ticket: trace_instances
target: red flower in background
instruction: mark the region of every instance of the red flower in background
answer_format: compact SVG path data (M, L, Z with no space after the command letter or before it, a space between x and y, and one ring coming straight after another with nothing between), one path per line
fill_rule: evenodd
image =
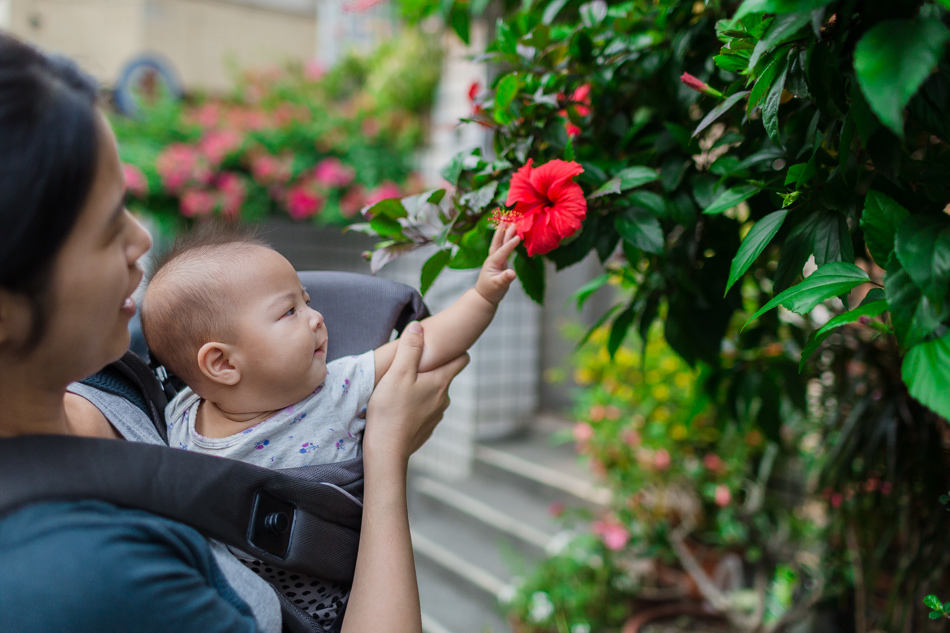
M293 219L300 220L309 218L319 213L323 208L325 204L325 199L319 195L310 190L304 185L299 185L290 189L287 196L287 200L286 204L288 213Z
M217 204L217 199L213 194L207 191L199 189L191 189L185 191L181 196L179 203L182 216L191 218L209 215L213 213Z
M591 105L590 94L591 88L589 84L585 84L575 89L571 96L571 105L579 116L588 116L591 111ZM565 128L569 137L575 137L581 133L581 129L576 125L570 121L568 113L566 109L559 111L559 114L566 119ZM564 95L561 95L562 100Z
M680 79L683 84L692 89L705 94L719 98L723 96L721 92L712 88L707 84L689 73L684 72L681 76Z
M364 203L369 207L383 200L393 198L399 198L402 194L400 187L396 184L390 181L385 181L368 193Z
M526 248L529 256L546 253L556 248L564 238L574 234L580 227L587 210L587 203L580 186L571 179L584 171L578 163L556 159L536 168L532 168L532 158L512 176L506 207L514 207L509 213L498 218L499 223L514 225Z
M325 187L344 187L350 184L355 178L355 171L353 168L343 164L338 158L331 157L325 159L318 163L313 172L314 177L319 184Z

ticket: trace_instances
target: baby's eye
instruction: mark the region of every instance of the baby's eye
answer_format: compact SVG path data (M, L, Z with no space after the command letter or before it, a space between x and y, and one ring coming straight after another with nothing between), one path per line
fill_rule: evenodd
M291 307L285 314L285 316L293 316L295 313L296 315L296 307Z

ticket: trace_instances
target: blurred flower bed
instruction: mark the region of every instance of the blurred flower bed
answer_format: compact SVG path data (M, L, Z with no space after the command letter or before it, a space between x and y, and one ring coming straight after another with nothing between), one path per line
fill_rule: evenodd
M725 419L709 396L707 373L688 364L665 343L660 327L651 328L644 345L632 340L618 347L612 359L608 351L610 328L601 326L583 340L581 331L568 332L569 337L583 342L575 356L574 381L580 385L572 428L560 438L573 444L599 482L612 493L609 506L600 511L552 506L551 513L562 521L566 530L551 542L547 558L499 596L504 609L522 633L617 631L632 615L654 604L698 604L708 597L698 585L707 580L717 594L734 608L736 631L753 610L757 592L765 593L765 622L772 625L791 615L792 591L817 565L827 524L827 497L820 501L800 487L801 476L793 476L790 485L777 484L774 475L813 469L812 446L817 422L789 416L782 428L782 448L756 428L745 428ZM799 561L795 568L778 563L772 576L756 578L756 590L748 589L749 563L765 559L776 563L788 557ZM779 455L797 454L798 464Z
M148 215L162 232L173 233L192 222L214 217L235 221L257 221L273 214L325 225L348 225L364 206L421 190L419 176L412 171L415 153L425 139L427 120L441 69L441 53L437 39L409 29L367 57L349 56L327 72L314 64L246 70L237 75L233 92L224 96L195 95L180 103L163 97L140 98L140 114L134 118L112 115L126 174L131 209Z

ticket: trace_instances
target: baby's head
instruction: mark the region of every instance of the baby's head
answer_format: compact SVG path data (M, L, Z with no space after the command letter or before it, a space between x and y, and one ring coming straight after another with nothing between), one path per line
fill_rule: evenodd
M236 413L278 409L300 401L316 389L326 376L327 335L322 316L309 307L309 299L290 262L257 238L245 233L203 230L184 237L157 263L146 291L141 314L143 332L152 354L203 398L215 400Z

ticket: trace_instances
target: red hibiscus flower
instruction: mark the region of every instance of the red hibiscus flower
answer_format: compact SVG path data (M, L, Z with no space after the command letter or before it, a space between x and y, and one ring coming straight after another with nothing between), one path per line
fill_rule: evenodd
M573 234L579 229L587 211L587 203L580 186L571 179L584 171L578 163L556 159L534 169L530 160L512 176L506 206L515 208L507 215L499 219L501 223L513 224L526 247L529 256L546 253L556 248L563 239Z

